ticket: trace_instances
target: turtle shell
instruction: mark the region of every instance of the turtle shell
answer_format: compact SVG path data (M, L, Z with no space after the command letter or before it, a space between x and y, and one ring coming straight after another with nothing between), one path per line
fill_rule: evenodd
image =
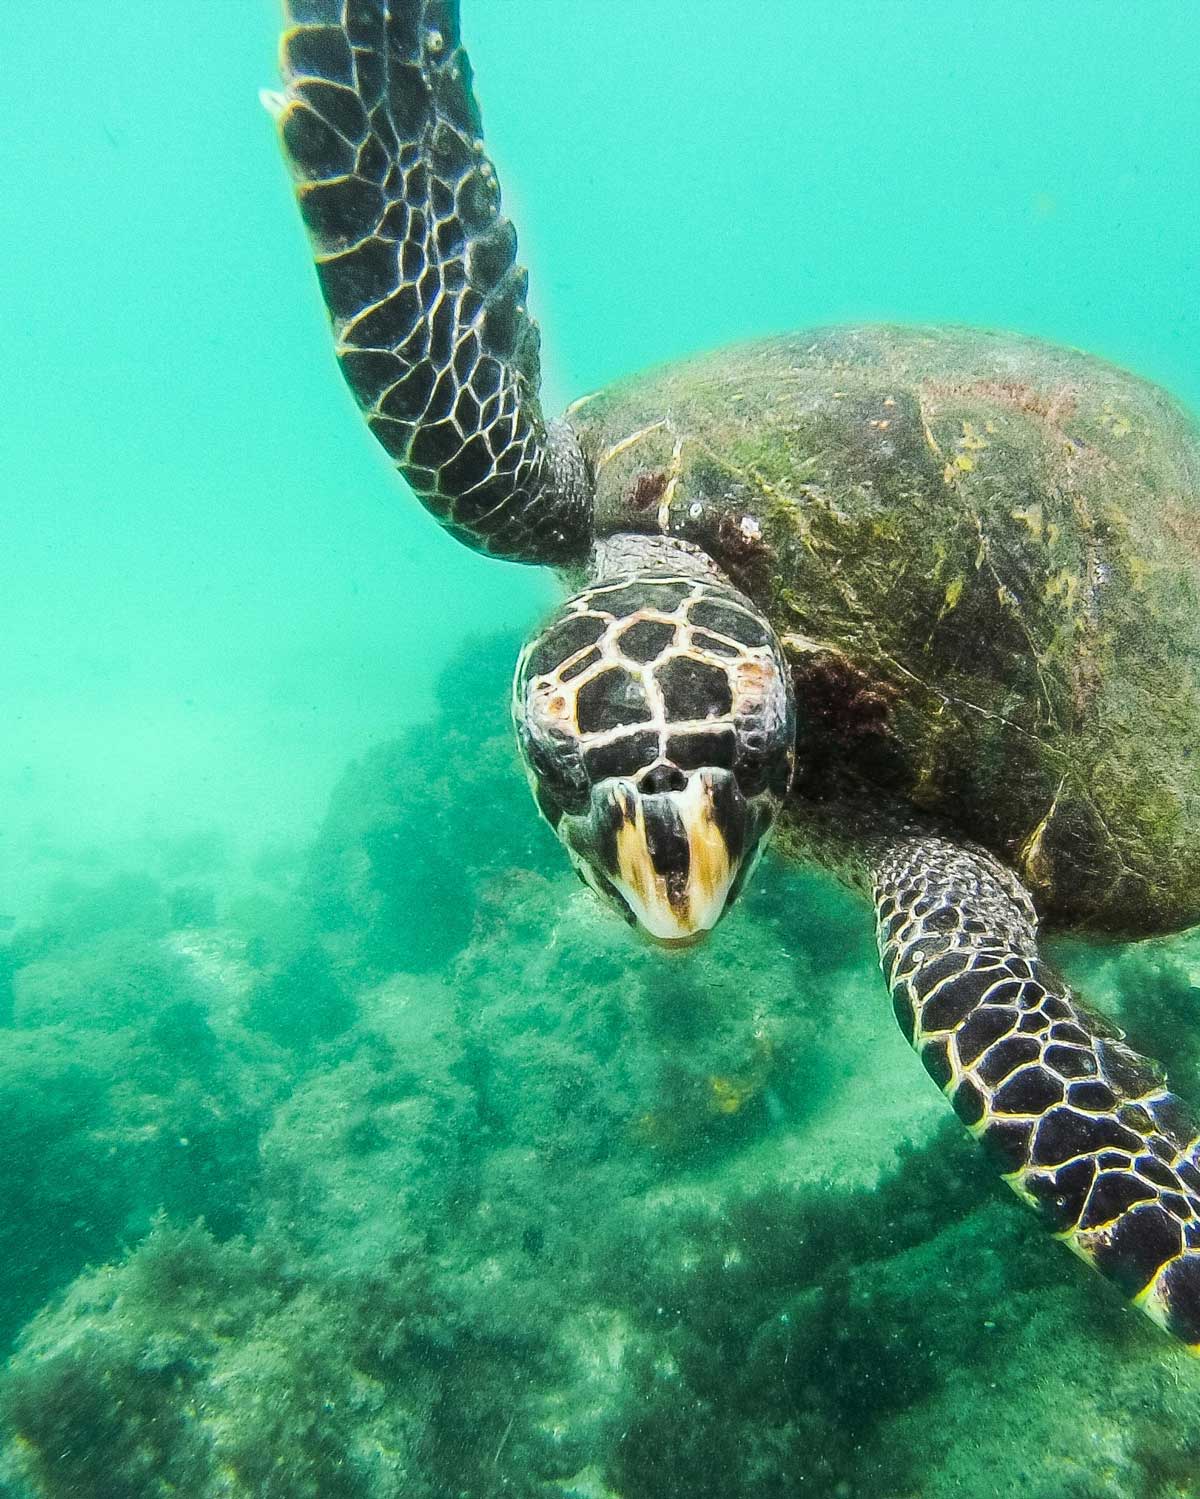
M793 661L802 726L800 797L818 793L823 771L851 772L989 847L1019 871L1052 924L1132 935L1175 930L1200 921L1200 434L1181 407L1159 388L1093 357L1023 337L963 329L862 327L799 333L729 348L632 379L579 403L568 413L596 475L598 532L666 532L701 545L769 615Z

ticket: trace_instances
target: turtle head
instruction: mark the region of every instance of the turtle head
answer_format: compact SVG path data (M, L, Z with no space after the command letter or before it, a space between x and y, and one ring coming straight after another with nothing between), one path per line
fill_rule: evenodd
M583 880L628 920L663 942L691 942L713 927L736 898L761 851L787 793L794 756L794 709L788 669L772 628L745 595L708 579L649 573L625 575L593 585L566 602L526 647L517 666L513 705L519 744L539 808L556 832Z

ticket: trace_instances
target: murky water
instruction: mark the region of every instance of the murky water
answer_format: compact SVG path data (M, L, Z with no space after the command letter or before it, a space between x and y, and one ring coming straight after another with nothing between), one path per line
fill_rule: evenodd
M313 271L259 87L276 82L274 0L177 8L130 0L113 11L63 4L6 17L2 92L7 148L0 691L8 708L0 758L0 1140L7 1168L0 1231L4 1499L149 1496L780 1495L1161 1499L1200 1492L1200 1367L1047 1237L983 1164L897 1030L876 968L869 910L824 877L767 860L742 906L703 947L668 957L641 944L583 891L529 800L506 716L511 663L556 589L549 575L476 557L437 531L370 441L336 372ZM548 410L647 364L756 334L844 320L939 321L1015 328L1106 355L1200 404L1200 57L1188 8L1074 2L1007 12L957 3L463 0L463 33L542 330ZM1062 950L1068 973L1200 1104L1200 938L1187 935L1137 949Z

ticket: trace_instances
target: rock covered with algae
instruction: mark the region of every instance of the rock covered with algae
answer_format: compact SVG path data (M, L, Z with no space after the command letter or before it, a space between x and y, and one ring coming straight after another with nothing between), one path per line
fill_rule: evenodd
M872 954L868 913L825 881L775 864L705 947L664 956L606 917L576 884L528 808L503 719L508 647L478 651L449 669L441 717L348 769L308 862L289 887L185 899L168 872L66 893L43 926L16 933L6 953L0 1133L10 1176L1 1307L16 1341L0 1387L2 1499L94 1499L509 1496L641 1499L711 1495L1157 1499L1200 1493L1200 1367L1044 1235L977 1156L894 1028ZM1131 949L1062 950L1063 963L1198 1098L1200 942L1188 938ZM466 688L495 708L468 734L455 707Z

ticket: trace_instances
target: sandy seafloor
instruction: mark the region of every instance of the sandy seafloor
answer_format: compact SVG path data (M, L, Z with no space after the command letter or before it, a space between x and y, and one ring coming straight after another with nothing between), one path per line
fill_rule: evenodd
M745 902L703 949L655 953L595 907L532 812L505 721L508 677L523 632L552 594L546 578L472 558L435 533L373 454L333 371L304 249L256 90L271 81L274 5L224 0L190 11L130 0L114 14L68 5L6 17L8 387L0 687L10 712L0 752L0 1292L1 1499L488 1499L493 1496L1169 1499L1200 1494L1200 1367L1043 1233L976 1153L893 1025L864 908L823 878L767 860ZM850 318L937 319L1015 327L1106 353L1200 404L1200 67L1190 9L1083 1L1015 12L930 0L760 5L463 0L481 96L546 333L550 407L647 362L756 332ZM1200 935L1129 948L1055 950L1068 973L1200 1105Z

